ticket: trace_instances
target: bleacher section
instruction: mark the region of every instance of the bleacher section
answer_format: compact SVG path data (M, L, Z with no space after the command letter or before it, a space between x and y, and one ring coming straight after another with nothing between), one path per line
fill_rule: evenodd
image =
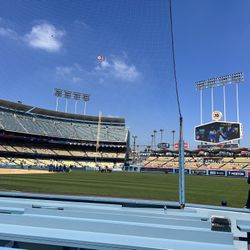
M79 167L87 166L91 167L95 167L96 165L103 166L113 167L114 166L122 166L124 163L125 153L101 152L96 152L87 150L83 148L81 149L73 149L69 146L64 146L64 148L58 148L46 145L42 146L42 144L37 145L29 143L24 146L15 146L16 142L13 143L9 142L0 142L0 155L13 156L13 153L17 154L20 156L10 157L0 157L0 166L8 165L27 166L40 166L57 165L61 165ZM30 158L31 156L34 157L34 155L39 158ZM22 158L19 157L22 156ZM46 159L43 158L46 157Z
M90 116L85 116L47 110L8 101L0 100L0 167L11 166L30 167L37 166L46 167L50 165L58 165L78 167L92 167L101 166L106 167L123 166L126 160L129 134L129 132L125 125L125 120L122 118L116 118L102 117L100 125L98 117ZM98 127L100 130L99 137L97 138Z
M4 109L0 107L0 128L6 131L8 131L25 134L29 134L49 137L58 138L70 139L74 140L95 141L97 140L97 136L98 124L93 124L76 120L74 121L65 120L65 119L60 120L60 118L41 117L23 113L18 113L14 111ZM100 125L100 131L99 140L105 142L126 142L128 134L128 129L124 126L112 125Z
M217 157L219 156L211 157L187 157L189 156L185 157L185 167L186 169L203 170L250 170L250 157ZM174 156L149 156L143 163L144 168L152 169L171 168L178 168L179 166L178 157Z
M8 167L25 168L40 167L47 168L51 165L56 166L62 166L78 168L87 168L85 167L92 168L96 168L97 166L102 167L114 168L115 167L121 167L124 165L121 163L116 163L115 165L111 162L97 162L88 161L66 160L42 159L22 158L10 158L0 157L0 167Z

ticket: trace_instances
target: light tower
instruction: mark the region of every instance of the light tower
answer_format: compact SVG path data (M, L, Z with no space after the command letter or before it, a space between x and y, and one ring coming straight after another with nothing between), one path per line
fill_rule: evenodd
M56 98L56 111L58 111L59 102L59 98L62 97L62 90L57 88L55 88L54 91L54 95Z
M68 100L72 98L72 92L70 91L65 90L64 92L63 90L64 97L66 101L65 110L65 112L68 112Z
M77 112L77 105L79 100L83 100L84 102L84 116L86 113L86 102L89 101L90 97L90 95L88 94L77 92L73 92L68 90L64 90L56 88L54 90L54 95L56 98L56 111L58 111L59 99L61 97L66 99L65 106L65 112L68 112L68 100L70 99L74 99L75 101L75 105L74 110L76 114Z
M240 119L239 116L239 102L238 85L244 81L244 74L241 72L237 73L218 77L211 78L207 80L203 80L196 82L196 87L199 92L200 90L200 124L203 124L203 91L207 89L211 89L211 113L213 113L214 109L214 88L217 87L222 87L223 89L223 115L224 121L227 121L226 104L226 86L229 85L235 84L236 94L236 111L237 121L238 123Z
M133 150L135 153L136 147L136 139L138 138L137 135L134 135L132 136L133 140Z
M153 150L154 139L154 135L152 133L151 135L151 150Z
M133 140L133 162L135 162L136 150L136 139L138 138L137 135L134 135L132 136Z
M79 101L81 97L81 93L75 92L73 92L73 97L75 101L75 114L77 114L77 107L78 101Z
M184 163L184 150L183 129L183 118L181 110L181 106L180 102L177 77L176 66L175 57L174 36L173 26L172 7L172 0L170 0L169 3L170 24L171 42L172 54L173 72L173 76L175 84L176 95L176 99L178 107L179 119L179 203L181 208L185 208L185 182Z
M155 150L156 148L156 136L157 130L155 130L153 131L154 141L153 140L154 146L153 144L154 148Z
M203 80L196 82L196 88L200 93L200 127L204 124L203 119L203 91L210 89L211 89L211 114L212 120L216 121L220 121L222 117L223 124L228 124L233 123L227 120L226 97L226 86L235 84L236 106L236 119L238 124L240 124L239 105L239 83L242 83L244 80L244 74L241 72L238 73L235 73L218 77L211 78L207 80ZM214 89L221 87L222 87L223 91L223 114L219 111L218 110L214 110ZM229 142L233 146L232 142L238 140L236 146L239 147L242 131L243 130L239 129L240 133L239 137L232 140L231 136L231 140L227 139L224 132L224 140L219 140L221 139L217 138L216 141L211 142L212 144L216 142L217 144L220 143L227 143ZM217 134L221 133L220 132L219 129ZM202 146L203 141L201 142L201 148ZM195 141L199 141L201 140L197 140Z
M174 151L175 138L175 132L177 131L173 130L171 131L173 135L172 139L173 138L172 144L173 142L172 146Z
M90 97L90 95L84 94L82 95L82 99L84 102L84 115L86 115L86 110L87 102L89 101Z
M160 129L160 141L162 144L163 140L163 135L164 129Z

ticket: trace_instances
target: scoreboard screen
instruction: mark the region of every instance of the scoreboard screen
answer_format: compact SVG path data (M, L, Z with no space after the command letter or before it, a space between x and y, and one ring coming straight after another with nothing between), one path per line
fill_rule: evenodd
M241 139L242 135L241 123L223 122L213 122L206 124L195 127L195 139L196 141L212 143L223 143L229 141Z

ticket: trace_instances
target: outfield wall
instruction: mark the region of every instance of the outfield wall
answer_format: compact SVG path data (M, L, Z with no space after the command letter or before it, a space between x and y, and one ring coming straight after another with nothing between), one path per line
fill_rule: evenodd
M218 170L210 169L204 170L200 169L200 170L189 169L185 169L185 173L188 174L198 175L217 176L221 176L228 177L226 176L233 177L247 177L249 171L239 170ZM142 167L140 170L140 172L160 173L173 174L177 174L179 173L179 169L177 168L146 168Z

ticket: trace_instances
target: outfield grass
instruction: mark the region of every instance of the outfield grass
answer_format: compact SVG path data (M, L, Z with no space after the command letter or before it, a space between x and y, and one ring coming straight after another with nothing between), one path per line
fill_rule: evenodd
M88 172L76 171L71 173L40 174L18 175L0 175L0 190L9 190L39 193L64 194L121 197L153 199L157 199L171 201L178 201L178 175L155 174L143 173L145 174L117 172L109 174L110 173ZM228 201L228 205L232 207L243 207L246 201L248 189L246 179L242 178L210 177L212 176L186 176L186 202L193 203L219 205L221 200L224 199Z

